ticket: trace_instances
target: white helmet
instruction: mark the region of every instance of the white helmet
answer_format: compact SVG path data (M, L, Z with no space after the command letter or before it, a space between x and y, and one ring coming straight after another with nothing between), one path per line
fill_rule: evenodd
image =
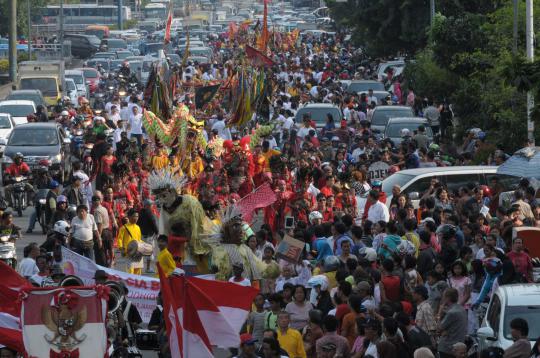
M69 116L69 112L65 110L61 112L61 116Z
M406 137L411 136L410 130L407 128L403 128L402 130L401 128L401 132L400 134L402 138Z
M53 231L60 234L64 236L68 236L69 235L70 227L69 223L63 220L59 220L61 221L58 221L54 224Z

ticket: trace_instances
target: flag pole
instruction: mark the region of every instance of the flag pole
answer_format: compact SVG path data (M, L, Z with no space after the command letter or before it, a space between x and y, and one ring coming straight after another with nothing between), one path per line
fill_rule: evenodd
M182 354L183 358L189 358L187 354L188 350L187 348L188 344L188 340L185 334L186 330L185 327L186 315L187 291L188 285L187 280L185 275L185 271L181 270L183 271L182 276L183 283L182 284L183 307L182 324L182 338L183 336L182 343Z

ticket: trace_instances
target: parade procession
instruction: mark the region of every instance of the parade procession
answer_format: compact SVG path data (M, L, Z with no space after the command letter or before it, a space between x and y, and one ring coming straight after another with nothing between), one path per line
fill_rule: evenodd
M540 10L531 0L501 1L331 0L98 0L8 0L0 4L0 358L285 358L540 358L540 147L535 146L535 122L540 112L533 98L540 95L540 67L534 60L534 17Z

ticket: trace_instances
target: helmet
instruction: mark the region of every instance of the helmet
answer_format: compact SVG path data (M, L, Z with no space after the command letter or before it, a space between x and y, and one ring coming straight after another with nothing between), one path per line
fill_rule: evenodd
M324 263L323 267L325 272L328 272L335 271L339 268L340 264L340 259L336 256L329 256L324 259Z
M70 227L69 223L63 220L59 220L61 221L58 221L54 224L53 231L64 236L68 236L69 234Z
M69 112L67 110L63 110L61 113L61 116L69 116Z
M382 181L378 180L373 180L371 183L372 187L382 187Z
M438 144L434 143L432 143L429 147L430 150L434 151L438 151L440 150L440 146Z
M17 152L14 156L13 159L17 159L18 158L23 159L24 157L24 156L21 152Z
M312 211L309 215L309 222L311 223L313 220L318 219L323 219L323 218L322 214L318 211Z
M63 203L61 202L67 203L67 197L64 195L59 195L57 198L57 203Z
M406 128L402 128L404 129L401 129L400 135L403 139L403 137L411 136L410 131L410 130Z
M69 96L65 96L62 98L64 102L70 102L71 101Z
M50 183L50 189L54 189L58 188L60 184L55 180L52 180Z

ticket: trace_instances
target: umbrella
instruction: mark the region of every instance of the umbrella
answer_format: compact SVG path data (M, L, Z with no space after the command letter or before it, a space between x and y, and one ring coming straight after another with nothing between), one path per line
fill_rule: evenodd
M527 147L517 151L497 169L497 174L503 174L526 178L540 178L540 147Z

